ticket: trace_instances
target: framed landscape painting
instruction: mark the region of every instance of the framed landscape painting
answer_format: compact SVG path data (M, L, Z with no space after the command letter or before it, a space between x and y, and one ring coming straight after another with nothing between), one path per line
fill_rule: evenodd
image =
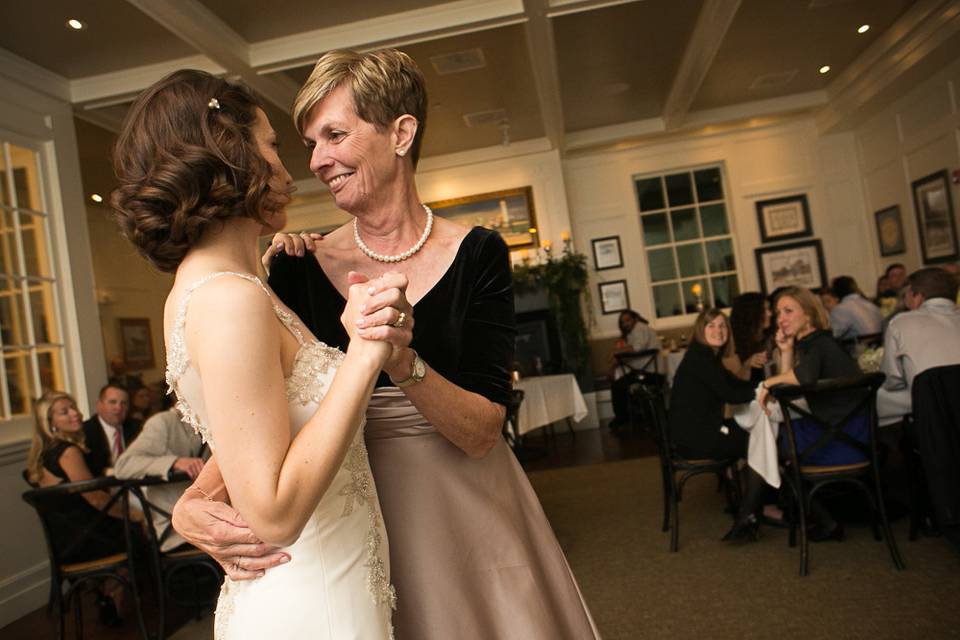
M468 227L480 226L498 231L511 250L539 247L532 193L532 188L528 186L518 188L463 197L428 203L435 215L446 218Z
M948 176L945 169L912 182L912 187L919 235L924 263L933 263L955 260L958 256L958 242Z
M127 367L133 370L149 369L155 367L155 361L150 323L149 318L122 318L118 320L120 339L124 360Z
M784 286L800 286L810 289L822 288L827 282L827 278L821 241L818 239L754 249L762 292L769 293Z

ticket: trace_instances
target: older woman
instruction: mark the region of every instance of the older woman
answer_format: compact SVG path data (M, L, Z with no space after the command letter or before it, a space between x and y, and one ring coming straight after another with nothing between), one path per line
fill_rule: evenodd
M358 332L361 336L389 340L395 345L367 411L366 442L389 536L392 577L397 590L396 635L400 639L497 638L592 638L597 634L570 570L531 486L500 435L508 397L514 333L512 282L506 245L496 233L480 228L467 229L434 216L417 195L414 174L423 136L427 101L423 78L415 63L402 52L389 50L363 54L339 50L322 56L294 104L295 123L311 153L310 170L328 186L338 205L355 219L308 248L313 253L302 258L278 257L272 265L270 285L324 343L344 347L350 340L338 321L351 270L370 274L372 299ZM191 498L178 503L173 522L183 536L222 560L236 578L250 577L278 562L226 505ZM219 488L214 466L209 465L197 483L205 492ZM268 258L287 242L292 253L303 254L303 241L279 238Z
M32 485L44 487L69 482L78 482L94 478L84 459L85 448L82 416L73 398L64 392L49 391L35 402L33 438L27 460L27 476ZM103 518L101 511L111 499L107 491L89 491L82 494L62 495L57 509L50 514L54 525L50 533L57 540L56 547L67 550L62 560L69 563L82 562L111 555L125 550L126 546L122 520L123 516L119 503L112 506ZM101 622L110 623L117 621L123 594L122 585L113 582L99 600ZM142 521L142 512L132 509L130 516L132 521ZM82 540L76 538L76 533L79 529L86 532Z
M778 328L776 342L781 355L781 373L765 380L760 395L760 402L765 405L769 400L768 388L779 384L806 385L825 379L857 376L862 373L856 362L835 339L831 331L829 317L819 298L807 289L800 287L791 287L780 292L776 302ZM829 422L833 423L845 417L863 397L860 392L826 394L807 399L812 413ZM864 453L840 440L835 440L815 451L804 460L807 464L826 465L839 465L863 461ZM826 510L814 504L812 513L820 528L811 533L811 539L816 540L842 536L842 530ZM816 442L822 434L822 429L806 419L793 420L798 450L802 450ZM864 415L850 421L844 430L851 436L861 441L867 441L869 425Z
M749 435L732 420L723 420L724 405L750 402L754 397L754 383L736 377L723 365L722 360L733 352L727 317L719 309L709 309L702 312L695 322L692 341L674 377L669 416L669 428L677 453L688 458L746 458ZM742 502L733 528L724 536L723 540L756 539L758 528L756 514L766 483L751 467L746 467L747 481L747 492Z

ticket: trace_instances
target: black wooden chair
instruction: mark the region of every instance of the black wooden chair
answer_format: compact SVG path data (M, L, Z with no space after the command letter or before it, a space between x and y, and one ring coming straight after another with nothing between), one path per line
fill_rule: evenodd
M629 377L633 379L627 391L628 403L628 419L631 427L637 424L637 413L643 414L646 406L646 401L641 391L642 386L664 386L666 378L659 371L659 361L660 349L653 348L634 352L623 352L615 354L614 356L625 377Z
M35 509L40 519L48 550L51 586L49 607L55 610L58 618L57 639L62 640L65 633L67 609L71 604L74 613L75 635L77 639L83 638L82 597L83 589L110 577L121 583L131 596L137 624L143 640L149 640L142 613L141 600L138 590L134 554L136 539L132 524L129 520L129 491L115 478L103 477L86 481L67 483L46 487L33 488L22 495L23 500ZM65 562L69 554L89 543L97 520L73 528L70 543L62 543L62 538L54 534L55 528L64 524L55 518L63 509L65 501L73 497L81 499L83 493L102 490L113 491L112 497L99 513L99 518L112 518L106 513L118 502L122 507L126 550L104 557L81 562Z
M678 549L679 529L679 504L684 486L688 480L698 475L714 474L725 489L731 513L735 514L741 498L737 458L719 459L690 459L677 455L673 448L664 398L664 391L662 385L641 385L637 393L646 403L655 427L656 441L660 461L663 495L663 514L662 531L671 531L670 550L675 553Z
M904 434L907 441L907 459L911 482L911 540L915 539L920 522L928 512L940 527L954 528L960 525L960 395L960 364L927 369L913 379L911 389L913 414L910 419L904 421Z
M173 532L171 514L148 499L143 488L172 481L189 480L185 473L171 478L150 477L137 480L127 480L126 485L139 501L148 525L146 535L154 572L158 612L158 638L165 638L166 605L168 601L180 607L195 609L198 619L204 608L215 606L218 595L218 588L208 589L206 595L200 587L205 577L209 586L218 587L223 579L222 569L216 561L200 549L187 545L164 551L163 545ZM164 530L157 532L154 519L158 513L168 518ZM180 598L177 592L172 588L177 585L190 587L190 596ZM178 577L189 574L188 579L178 581Z
M787 458L786 464L781 471L791 496L789 545L795 547L798 526L801 550L800 576L807 576L809 560L809 541L806 527L811 501L824 487L840 484L856 486L866 497L874 515L873 530L876 539L881 540L880 529L897 570L902 570L904 565L891 530L883 497L878 459L877 434L876 395L886 376L881 372L850 378L822 380L808 386L780 385L771 388L771 394L779 401L784 417ZM824 394L858 394L862 397L844 418L834 423L826 421L810 412L806 406L798 404L799 399ZM843 443L863 453L866 460L849 464L826 466L810 463L813 453L832 443ZM802 450L798 450L794 421L798 416L805 418L819 430L820 434L816 441ZM868 421L868 442L864 443L846 433L845 427L865 415Z

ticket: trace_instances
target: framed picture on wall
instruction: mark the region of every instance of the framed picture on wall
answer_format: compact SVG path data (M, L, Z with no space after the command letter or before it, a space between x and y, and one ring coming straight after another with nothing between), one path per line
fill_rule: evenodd
M812 229L807 198L805 194L800 194L756 202L756 207L762 243L774 242L812 235Z
M818 239L754 249L762 292L768 293L785 286L801 286L810 289L826 286L827 278L821 241Z
M468 227L480 226L498 231L511 250L539 247L536 225L536 221L531 187L527 186L506 190L474 195L428 203L435 215L446 218Z
M155 361L150 323L149 318L122 318L118 320L120 341L124 360L128 368L133 370L152 369L155 365Z
M623 267L623 261L619 236L611 236L591 240L595 269L598 271L608 269Z
M958 257L958 243L948 175L945 169L912 182L912 188L919 235L924 263L933 263L953 260Z
M895 205L875 212L875 216L880 254L885 257L905 253L906 249L903 228L899 206Z
M599 290L602 313L606 315L620 312L630 308L628 295L627 284L625 280L617 280L615 281L605 282L599 283Z

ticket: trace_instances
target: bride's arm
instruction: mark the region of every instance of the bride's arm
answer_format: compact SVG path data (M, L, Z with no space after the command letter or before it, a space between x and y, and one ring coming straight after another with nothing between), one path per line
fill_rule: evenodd
M361 339L353 340L320 408L291 443L284 377L280 358L282 337L272 305L263 292L248 282L227 279L208 285L204 296L194 296L186 339L202 380L210 432L216 445L218 463L232 503L258 538L270 544L285 545L295 540L339 468L359 426L378 372L389 352L389 346ZM367 295L357 286L352 291L344 314L347 319L356 318L359 299ZM348 320L348 332L355 332L354 321Z

